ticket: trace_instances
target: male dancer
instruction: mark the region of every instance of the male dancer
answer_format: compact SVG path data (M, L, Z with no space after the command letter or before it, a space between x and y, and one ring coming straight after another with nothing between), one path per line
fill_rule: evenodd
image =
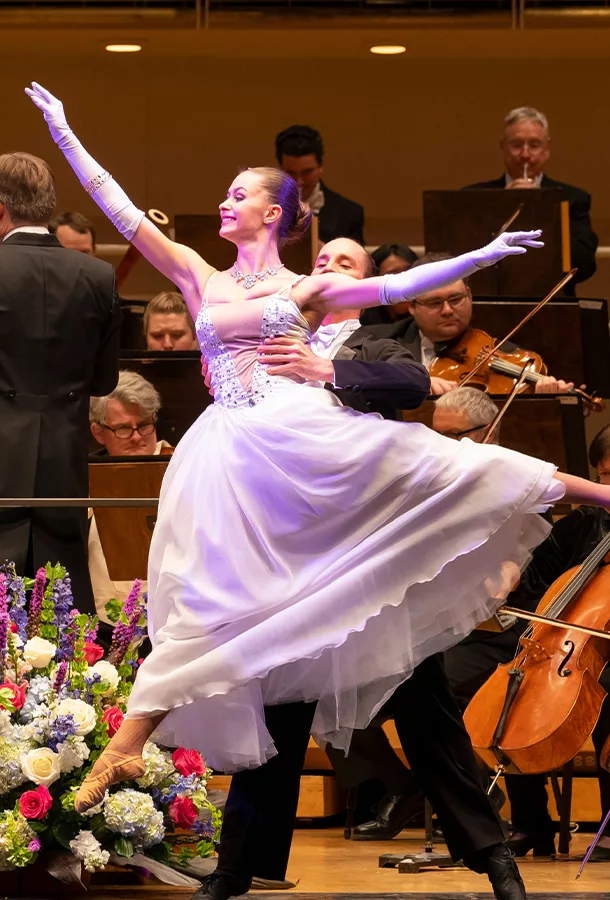
M481 786L478 765L458 707L450 691L439 656L426 659L396 691L386 709L389 717L393 715L401 744L418 781L435 808L452 857L477 872L487 874L497 900L525 900L526 892L511 853L504 845L505 832L497 812ZM295 703L266 708L266 724L278 753L262 767L234 774L225 810L217 869L194 895L194 900L222 900L248 891L253 875L275 881L285 880L297 808L301 774L316 704ZM392 354L386 345L385 360L364 362L357 358L332 363L333 379L328 364L298 342L283 338L261 345L261 362L267 362L270 373L298 375L302 378L353 387L342 398L372 396L379 390L382 366L395 387L396 363L390 362ZM360 279L371 273L370 257L356 242L340 238L323 247L324 263L316 266L315 273L341 271ZM420 367L413 363L403 368L404 390L421 380ZM404 348L396 343L395 354L404 363ZM349 272L341 261L348 254L351 259ZM350 346L356 344L357 329L350 337Z

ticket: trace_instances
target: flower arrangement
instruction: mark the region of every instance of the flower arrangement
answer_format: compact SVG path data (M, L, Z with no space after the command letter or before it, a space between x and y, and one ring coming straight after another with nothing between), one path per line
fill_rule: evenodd
M0 564L0 871L32 865L41 852L69 851L90 871L105 867L112 851L128 859L137 851L165 863L186 864L194 855L211 856L220 826L220 812L208 802L206 787L210 773L198 751L182 748L172 751L148 741L143 751L146 773L135 781L114 786L99 805L80 816L73 807L75 794L113 734L119 729L139 663L138 650L146 631L146 598L137 579L123 606L112 600L106 608L114 627L110 650L104 659L104 649L97 643L98 621L74 609L69 576L63 567L47 565L32 579L19 578L12 563ZM188 829L192 835L176 835L176 829Z

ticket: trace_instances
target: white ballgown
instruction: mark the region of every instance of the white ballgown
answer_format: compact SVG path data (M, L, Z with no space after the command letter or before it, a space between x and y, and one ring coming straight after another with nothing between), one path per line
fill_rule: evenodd
M261 764L276 752L264 723L263 706L300 700L317 701L313 732L318 739L346 749L353 729L365 727L382 704L423 659L456 643L494 612L549 527L537 514L564 494L553 466L506 449L444 438L422 425L386 421L345 408L329 390L270 375L257 361L257 345L267 336L290 333L306 340L310 337L308 324L287 290L264 298L208 305L205 298L197 322L198 337L212 377L215 400L181 439L165 474L149 560L149 623L153 651L140 668L128 706L130 717L171 710L152 737L165 745L196 747L214 769L227 772Z

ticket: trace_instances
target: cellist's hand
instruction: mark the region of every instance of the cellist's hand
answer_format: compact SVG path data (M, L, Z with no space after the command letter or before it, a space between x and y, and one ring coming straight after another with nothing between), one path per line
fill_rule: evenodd
M553 376L542 376L535 386L535 394L556 394L567 393L574 388L574 382L567 383L563 380L554 378Z

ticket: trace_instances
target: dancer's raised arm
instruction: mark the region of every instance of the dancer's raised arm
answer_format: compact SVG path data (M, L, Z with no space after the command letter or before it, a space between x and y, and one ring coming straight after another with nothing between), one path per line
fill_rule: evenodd
M192 249L170 240L137 208L108 172L89 155L68 125L61 102L39 84L33 82L31 88L26 88L26 93L43 113L52 137L76 174L87 192L124 237L133 244L151 264L180 287L188 303L191 296L190 310L196 315L198 308L197 300L209 276L214 270Z
M327 312L345 308L361 308L398 303L415 298L424 293L462 279L485 267L493 265L507 256L525 254L527 247L537 248L545 245L539 239L541 231L504 233L485 247L451 259L434 262L413 268L401 273L366 279L359 281L344 275L332 274L317 275L306 278L293 288L293 298L303 308L318 308Z

